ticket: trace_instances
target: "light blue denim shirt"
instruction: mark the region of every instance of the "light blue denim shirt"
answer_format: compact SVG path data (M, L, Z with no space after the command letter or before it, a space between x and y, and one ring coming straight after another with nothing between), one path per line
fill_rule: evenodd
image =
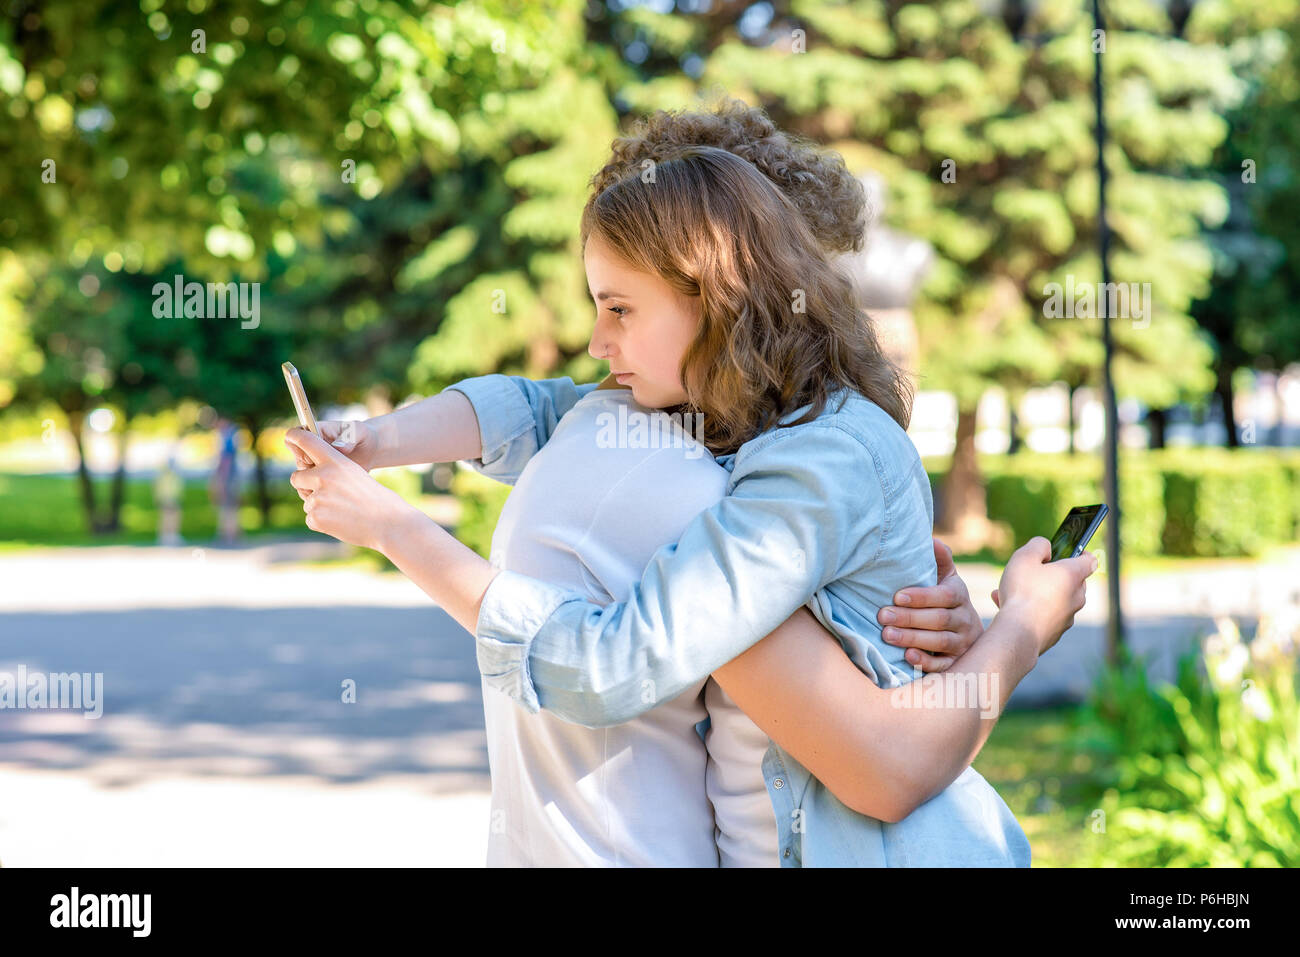
M909 436L883 409L853 390L839 390L815 420L788 428L770 429L717 460L730 474L724 499L697 515L678 540L657 550L628 601L599 606L577 592L503 569L484 593L476 629L478 664L485 681L532 711L543 708L566 720L593 728L622 723L674 697L753 645L805 604L841 644L855 665L882 688L900 687L916 677L901 648L883 642L875 615L901 587L936 584L937 574L932 543L933 508L928 478ZM1029 844L1009 808L971 767L951 785L899 823L880 822L849 809L782 748L771 743L762 768L777 820L782 866L1029 866ZM468 463L483 474L512 485L568 409L598 384L575 385L570 378L537 380L489 374L452 385L474 405L482 441L482 458ZM807 406L786 414L782 423L801 417Z

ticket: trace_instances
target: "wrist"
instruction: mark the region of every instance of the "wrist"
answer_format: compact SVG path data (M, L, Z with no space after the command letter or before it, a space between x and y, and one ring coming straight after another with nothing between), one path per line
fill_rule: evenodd
M989 630L993 630L995 625L1000 633L1004 633L1007 639L1014 647L1025 668L1026 673L1034 667L1041 652L1043 643L1035 623L1034 609L1020 601L1011 600L1004 602L995 616Z
M394 493L397 503L390 518L380 523L377 530L377 538L371 548L381 553L396 565L395 555L406 545L413 541L418 534L422 525L432 521L426 514Z
M399 446L397 424L392 415L388 414L369 419L368 423L373 431L375 439L375 447L371 468L388 467L399 463L396 456Z

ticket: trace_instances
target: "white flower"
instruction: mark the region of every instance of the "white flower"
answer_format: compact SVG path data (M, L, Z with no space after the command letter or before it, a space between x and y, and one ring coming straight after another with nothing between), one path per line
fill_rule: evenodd
M1242 691L1242 703L1259 721L1267 721L1272 718L1273 712L1267 697L1252 682Z
M1234 686L1239 682L1245 666L1249 659L1249 652L1245 646L1238 643L1230 646L1226 654L1207 657L1206 665L1216 686L1222 689Z

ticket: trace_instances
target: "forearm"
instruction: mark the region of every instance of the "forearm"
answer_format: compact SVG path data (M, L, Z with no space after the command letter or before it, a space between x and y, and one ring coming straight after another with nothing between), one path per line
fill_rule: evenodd
M881 689L849 660L837 640L803 607L770 635L713 673L713 677L769 737L798 760L848 807L881 820L899 820L951 783L966 768L982 746L1015 686L1034 665L1033 645L1011 620L995 621L975 645L946 672L929 675L900 689ZM966 692L964 699L950 693L951 688Z
M498 570L471 549L461 543L421 512L412 508L409 514L385 532L379 550L444 610L473 636L475 632L483 595Z
M387 467L429 463L449 462L482 458L482 448L480 426L473 405L463 393L450 389L390 413L368 420L381 436L374 467Z
M1013 691L1038 661L1034 643L1013 619L994 619L982 637L946 671L922 677L919 690L908 687L890 690L890 713L879 739L889 752L884 760L897 787L896 793L907 814L949 786L974 760L986 742Z

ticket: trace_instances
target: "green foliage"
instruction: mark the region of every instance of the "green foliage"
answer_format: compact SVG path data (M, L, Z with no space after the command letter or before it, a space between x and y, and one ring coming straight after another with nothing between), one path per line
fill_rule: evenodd
M490 558L491 542L500 513L513 487L488 478L467 467L458 467L451 483L451 489L460 506L460 515L456 531L456 537L484 558Z
M0 474L0 542L39 545L67 545L151 543L157 540L158 516L151 480L127 478L119 533L95 536L88 532L76 476ZM272 483L269 490L272 498L271 523L263 526L256 505L255 488L246 479L241 489L240 523L245 533L305 531L300 498L287 481ZM216 536L217 518L206 480L187 480L182 495L182 522L180 533L188 543L204 544Z
M1050 537L1071 507L1104 501L1101 463L1092 456L1035 456L1019 455L1005 457L987 465L987 498L989 519L1007 523L1011 528L1014 543L1021 544L1035 536ZM1121 466L1122 511L1121 544L1129 554L1152 555L1160 552L1160 531L1164 524L1161 476L1143 459L1127 456ZM1094 538L1089 550L1097 550L1104 539Z
M1164 554L1190 556L1256 556L1266 546L1288 540L1294 525L1294 487L1288 487L1287 474L1277 458L1248 449L1229 456L1198 449L1195 453L1179 451L1160 457L1165 483L1165 523L1162 540Z
M1300 3L1295 0L1209 0L1196 4L1187 28L1190 38L1222 44L1247 90L1239 105L1225 114L1231 132L1215 155L1215 177L1223 186L1232 204L1225 225L1208 236L1215 266L1211 292L1196 308L1196 318L1215 342L1223 372L1261 363L1277 368L1300 359L1300 274L1293 265L1300 257L1300 227L1293 212L1300 201L1300 178L1294 174L1300 163L1300 130L1294 122L1300 90Z
M1121 459L1121 542L1127 554L1215 557L1255 555L1268 546L1292 540L1300 507L1300 455L1273 450L1174 449L1153 451L1126 450ZM989 519L1010 525L1013 541L1019 545L1036 535L1050 536L1071 506L1104 501L1101 463L1094 456L1020 455L983 459ZM944 473L931 472L932 485L940 487ZM1090 550L1100 547L1095 538Z
M1088 833L1079 825L1095 805L1099 792L1093 779L1094 757L1072 746L1079 710L1072 706L1017 711L1013 706L1000 718L973 765L1008 805L1031 842L1033 867L1075 867Z
M1300 540L1300 451L1294 450L1279 450L1276 454L1286 479L1289 491L1289 503L1291 508L1292 520L1287 539L1292 540Z
M415 503L419 499L421 492L421 477L419 472L405 467L375 469L370 474L378 483L398 493L406 502Z
M1200 677L1193 654L1180 660L1177 683L1152 689L1138 663L1129 662L1101 678L1086 709L1076 745L1098 755L1098 767L1111 769L1100 778L1108 786L1099 806L1106 822L1082 864L1142 867L1235 866L1293 867L1300 863L1300 708L1297 704L1296 609L1279 616L1262 618L1256 638L1247 647L1230 620L1220 620L1218 632L1204 641L1205 680Z
M923 377L957 396L961 410L971 409L992 383L1013 390L1058 377L1077 385L1095 379L1101 359L1098 318L1046 318L1047 284L1073 277L1075 286L1101 281L1096 251L1097 193L1093 131L1091 17L1087 5L1065 1L1005 6L1005 17L969 1L846 4L804 0L776 6L774 43L753 45L729 36L712 52L701 80L767 105L777 121L842 146L854 167L879 173L886 182L885 223L931 242L938 255L914 308L921 342ZM1113 281L1151 284L1150 324L1116 321L1116 384L1121 396L1166 404L1210 389L1211 351L1188 314L1191 302L1207 288L1212 262L1199 231L1222 220L1228 207L1221 187L1201 174L1228 130L1221 114L1243 92L1226 51L1210 38L1193 44L1173 35L1167 15L1149 4L1109 4L1103 67L1107 91L1109 191ZM803 50L792 47L785 25L805 30Z

